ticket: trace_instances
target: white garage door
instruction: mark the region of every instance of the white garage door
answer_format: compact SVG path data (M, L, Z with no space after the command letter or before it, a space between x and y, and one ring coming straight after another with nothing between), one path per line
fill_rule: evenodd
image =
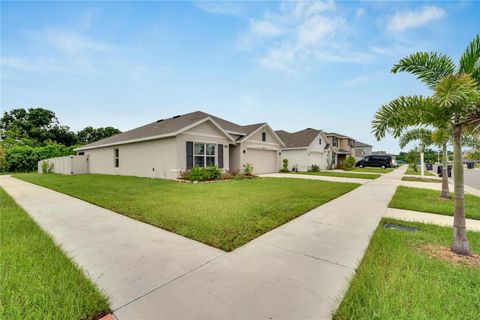
M277 161L277 155L276 151L252 149L248 149L247 151L245 163L251 163L253 166L253 174L269 173L278 172Z
M324 157L323 153L311 152L309 157L310 159L310 165L314 165L312 164L318 165L321 169L325 169L324 166Z

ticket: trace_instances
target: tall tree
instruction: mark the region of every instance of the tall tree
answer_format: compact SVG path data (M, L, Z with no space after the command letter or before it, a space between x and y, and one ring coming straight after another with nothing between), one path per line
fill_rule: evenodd
M448 165L447 148L447 144L451 137L451 133L447 130L442 128L440 128L432 132L432 142L442 149L442 188L441 197L446 199L450 199L450 196L448 180Z
M419 52L401 59L399 63L393 66L392 72L410 72L434 91L433 97L414 96L400 97L381 107L376 114L372 124L374 133L379 140L388 132L397 137L406 129L412 126L430 126L448 128L453 134L454 156L454 182L455 204L453 232L452 251L457 253L466 255L470 254L466 233L466 228L464 206L464 184L462 154L462 134L468 134L480 129L480 35L477 35L469 45L461 57L458 66L446 54Z
M425 167L424 160L424 156L425 148L433 143L432 140L432 133L430 130L423 128L416 128L403 133L399 142L400 146L402 149L409 143L413 141L419 141L420 156L421 164L421 177L424 177L424 171Z
M32 108L28 109L14 109L4 113L0 121L0 138L10 144L21 141L29 141L27 144L43 145L49 142L55 142L69 146L77 143L77 139L75 133L71 132L68 126L60 125L58 120L54 112L43 108Z
M94 128L90 126L88 126L82 130L77 133L78 138L80 143L85 144L91 143L108 137L112 136L116 134L121 133L121 131L113 127L106 127Z

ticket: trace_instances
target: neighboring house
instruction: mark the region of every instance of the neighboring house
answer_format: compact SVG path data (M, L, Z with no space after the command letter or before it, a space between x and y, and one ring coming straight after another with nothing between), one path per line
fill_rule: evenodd
M355 149L355 157L357 161L361 160L365 157L371 155L372 155L372 146L368 144L357 141L356 140Z
M244 126L236 124L200 111L196 111L166 119L162 119L138 128L115 135L110 137L75 149L78 155L85 155L88 160L88 173L140 176L145 177L174 179L178 177L181 171L189 169L196 165L203 167L211 165L216 165L226 171L231 170L241 170L246 163L252 163L254 174L263 173L279 172L280 164L281 149L286 146L266 122Z
M277 134L285 144L285 148L282 149L282 159L288 159L289 167L290 171L295 165L299 171L306 171L313 165L318 165L323 170L327 169L331 153L330 145L323 131L310 128L292 133L283 130L275 131Z
M325 133L326 137L328 138L331 145L332 151L332 158L333 166L337 168L342 168L345 160L348 156L355 156L355 145L356 141L354 139L344 135L332 132L330 133Z

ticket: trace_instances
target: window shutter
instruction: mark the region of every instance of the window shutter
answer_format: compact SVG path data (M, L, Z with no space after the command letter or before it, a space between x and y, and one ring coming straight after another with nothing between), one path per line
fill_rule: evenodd
M223 152L224 151L223 144L218 144L218 166L219 168L223 168L224 167Z
M186 144L186 159L187 169L191 169L193 166L193 142L187 141Z

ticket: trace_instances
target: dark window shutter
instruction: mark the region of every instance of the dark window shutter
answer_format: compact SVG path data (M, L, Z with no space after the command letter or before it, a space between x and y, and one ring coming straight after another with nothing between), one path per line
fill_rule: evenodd
M193 166L193 142L187 141L186 144L186 159L187 169L191 169Z
M219 168L223 168L224 167L224 163L223 152L224 151L223 144L218 144L218 166Z

